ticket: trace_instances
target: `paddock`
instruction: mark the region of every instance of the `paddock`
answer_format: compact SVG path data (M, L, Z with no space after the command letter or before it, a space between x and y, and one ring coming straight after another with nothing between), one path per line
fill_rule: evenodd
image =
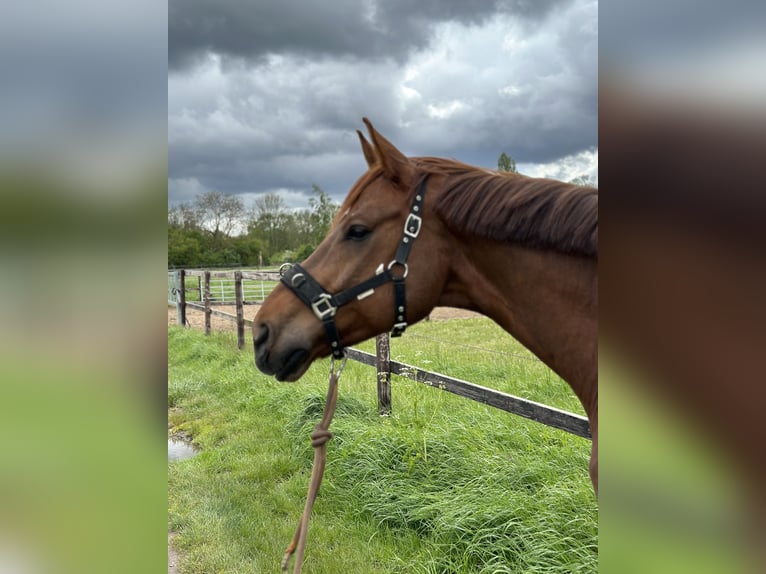
M376 350L374 354L350 348L346 352L350 360L376 367L378 387L378 412L382 415L391 413L391 375L395 374L535 421L589 439L591 435L587 417L566 411L524 398L497 391L487 387L396 361L390 359L390 339L388 333L376 336ZM279 273L270 271L230 271L179 270L168 272L168 304L176 306L176 324L190 325L188 309L202 312L204 318L203 327L207 335L211 332L213 316L236 325L238 347L241 351L245 346L245 327L252 324L252 320L245 318L244 306L260 304L279 281ZM227 284L231 295L229 302L233 302L233 313L213 308L216 302L212 296L215 291L214 279L219 281L221 293L225 293ZM435 316L476 316L477 314L455 309L440 309L435 311ZM255 284L249 291L244 287L248 281L260 283L260 291ZM218 303L225 303L223 295ZM228 325L219 321L219 327ZM186 293L192 293L194 297L188 297ZM169 324L172 312L169 308Z
M346 572L462 572L593 572L598 559L597 505L585 467L590 447L588 440L472 400L392 374L391 414L382 416L378 413L376 368L350 359L342 376L338 410L332 429L336 437L328 444L328 470L312 518L305 571L315 573ZM220 318L230 328L204 335L204 313L190 308L187 319L198 328L169 328L170 429L187 432L201 449L198 457L170 465L170 527L179 534L173 540L183 560L197 565L198 571L254 572L272 571L281 558L303 504L313 453L307 437L320 416L326 390L326 360L310 370L299 383L279 383L254 371L250 344L238 351L235 322ZM577 404L568 387L490 321L476 316L443 320L435 317L412 326L404 337L390 340L392 360L490 386L577 413ZM360 351L375 354L375 340L356 346ZM176 308L169 309L170 323L175 323Z

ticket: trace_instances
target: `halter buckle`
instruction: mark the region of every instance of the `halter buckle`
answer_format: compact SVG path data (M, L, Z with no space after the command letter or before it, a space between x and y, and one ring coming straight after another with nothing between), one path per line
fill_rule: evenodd
M311 304L312 309L316 316L322 321L335 316L338 307L334 305L330 302L332 297L329 293L321 293Z
M404 234L414 239L418 237L422 224L422 218L414 213L409 213L406 221L404 227Z
M397 337L401 336L408 326L407 322L401 322L399 323L395 323L392 329L391 333L391 337Z

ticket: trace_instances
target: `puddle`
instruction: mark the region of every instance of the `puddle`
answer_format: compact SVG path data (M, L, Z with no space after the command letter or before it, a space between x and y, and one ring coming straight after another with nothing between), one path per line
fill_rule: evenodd
M168 438L168 462L170 462L187 459L194 456L199 452L192 445L184 441L171 438Z

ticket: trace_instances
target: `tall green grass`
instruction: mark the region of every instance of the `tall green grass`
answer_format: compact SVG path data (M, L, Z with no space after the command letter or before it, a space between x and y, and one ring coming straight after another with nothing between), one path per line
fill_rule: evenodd
M393 415L377 416L374 369L349 362L340 381L340 395L324 481L312 516L304 570L313 573L426 573L595 572L597 567L597 506L587 474L590 441L397 377L392 383ZM172 429L190 434L203 451L197 457L169 465L169 527L177 531L184 573L276 572L285 546L289 542L303 507L313 456L308 436L321 415L327 383L327 361L318 362L298 384L278 383L256 372L251 352L238 352L232 334L205 336L199 332L169 326L169 419ZM398 360L578 412L580 408L568 387L487 319L419 323L392 344L392 355ZM485 350L457 348L452 342L462 342ZM372 342L360 347L371 351Z

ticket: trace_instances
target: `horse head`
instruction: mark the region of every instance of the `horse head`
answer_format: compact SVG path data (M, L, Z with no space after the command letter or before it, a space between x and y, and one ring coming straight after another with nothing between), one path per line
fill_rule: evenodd
M427 191L434 183L392 144L377 132L365 117L370 142L357 130L368 169L353 185L337 214L328 235L304 263L283 269L282 281L262 305L253 322L253 330L256 364L261 371L280 380L294 381L300 378L315 359L330 355L342 357L343 348L390 330L397 336L409 325L425 317L436 304L447 280L450 249L443 226L430 208L434 194Z

